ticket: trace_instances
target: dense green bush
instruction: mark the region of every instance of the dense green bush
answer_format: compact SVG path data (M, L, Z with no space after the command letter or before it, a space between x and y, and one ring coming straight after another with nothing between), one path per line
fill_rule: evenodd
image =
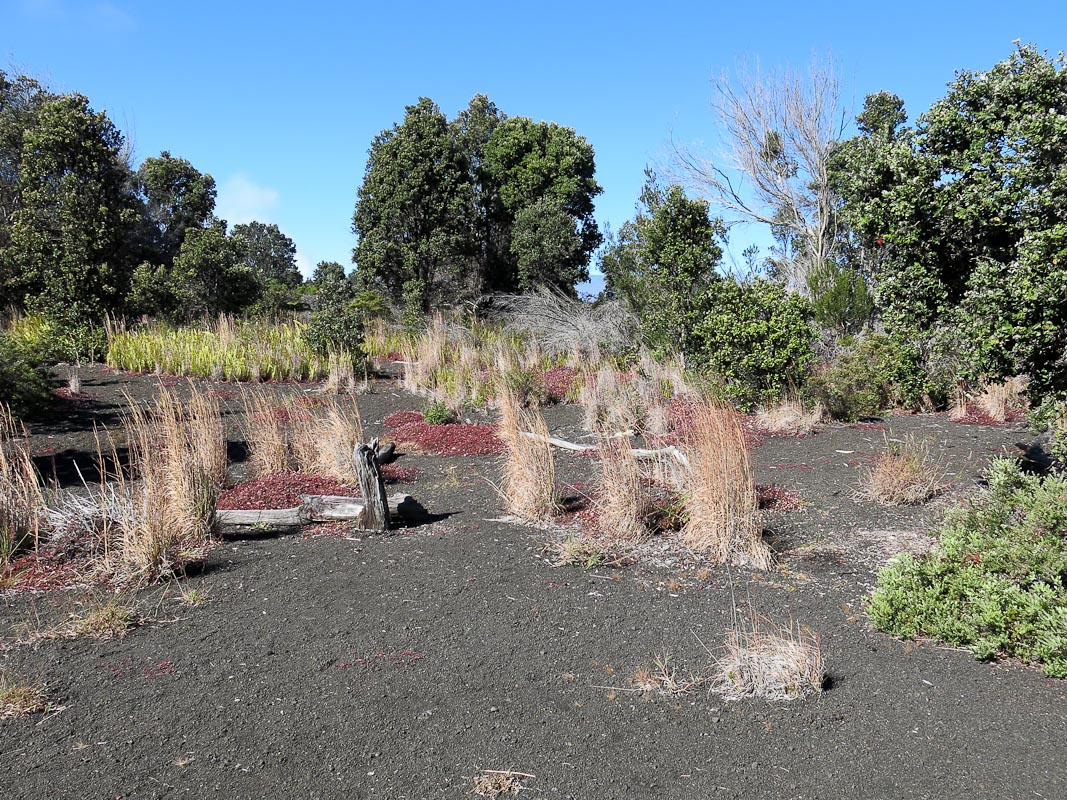
M16 417L25 417L41 411L48 405L51 396L46 378L28 362L18 347L4 334L0 334L0 405L7 405Z
M814 358L813 345L814 333L810 323L811 307L799 294L790 292L780 283L762 279L744 283L728 278L709 285L700 301L704 311L695 328L697 348L693 361L698 367L723 379L723 396L745 410L759 403L776 401L789 386L800 386L806 369Z
M925 634L967 648L983 659L1003 654L1041 663L1047 675L1067 678L1067 477L1024 475L1016 463L1000 459L991 465L988 491L971 503L952 511L939 534L941 550L923 556L901 555L882 570L868 609L872 620L883 631L906 638Z
M923 366L921 356L917 349L899 342L885 335L877 334L867 337L843 351L835 361L812 376L805 385L805 393L812 402L820 402L835 419L853 421L864 416L876 415L892 408L917 408L940 401L947 390L929 377Z
M423 415L425 422L431 425L444 425L456 422L456 416L450 408L443 402L436 401L429 404L424 410Z

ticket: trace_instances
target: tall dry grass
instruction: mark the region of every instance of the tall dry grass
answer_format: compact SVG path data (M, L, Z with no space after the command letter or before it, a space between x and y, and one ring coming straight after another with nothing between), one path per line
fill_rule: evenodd
M709 553L723 563L746 564L761 569L769 568L773 562L771 550L761 537L761 525L758 512L758 500L752 467L739 414L732 409L706 403L694 410L691 430L684 445L689 462L685 507L687 520L683 533L685 543L695 550Z
M886 437L886 451L877 457L861 478L859 496L886 506L904 506L921 504L942 491L944 487L945 471L939 460L931 455L929 443L909 434L899 441L891 441Z
M602 444L601 468L595 496L599 525L602 532L616 541L635 543L647 538L650 534L648 523L652 510L652 500L649 481L643 477L628 443L615 440L607 440Z
M244 397L244 414L241 426L248 450L249 470L255 477L291 470L312 474L321 474L348 481L356 479L352 457L354 448L364 440L359 405L354 396L332 396L313 406L279 407L269 393L251 392Z
M0 565L7 564L16 552L31 542L36 547L40 538L46 509L44 493L38 473L33 464L28 434L21 422L17 421L6 406L0 405Z
M110 479L121 488L117 495L127 497L126 516L118 525L119 539L113 569L130 584L142 585L170 577L179 571L184 562L200 553L213 534L218 497L224 482L226 466L226 446L223 424L217 400L189 385L190 398L184 402L169 391L162 390L153 406L141 406L132 401L124 426L130 455L130 474L128 478L120 472Z
M799 398L784 398L777 405L760 408L756 414L756 425L766 432L802 436L807 435L815 431L825 414L823 406L817 402L810 410Z
M507 447L503 468L501 490L507 512L523 519L534 521L550 519L559 509L555 484L555 472L551 446L547 441L549 431L542 415L536 407L525 408L511 391L503 391L498 397L500 416L498 434ZM533 433L539 440L524 436L524 432Z

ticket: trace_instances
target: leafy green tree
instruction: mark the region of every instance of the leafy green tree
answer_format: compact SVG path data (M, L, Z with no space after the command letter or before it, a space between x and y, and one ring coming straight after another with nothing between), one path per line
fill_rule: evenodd
M91 110L86 97L74 94L48 100L38 109L33 126L25 130L20 165L20 204L12 216L9 246L4 254L9 273L18 275L28 306L59 320L78 325L101 317L104 312L118 308L129 283L131 258L128 246L138 216L127 188L130 176L122 158L123 137L105 114Z
M516 263L519 289L525 292L544 287L567 293L573 293L576 283L588 279L588 270L578 266L588 257L582 254L583 241L574 216L567 212L562 202L555 198L543 197L519 210L513 222L510 249Z
M188 229L174 265L171 286L178 307L186 319L222 312L239 313L256 301L261 290L261 285L252 269L241 262L241 245L238 239L227 235L225 221L215 220L209 227Z
M694 330L706 310L699 301L704 289L723 279L719 272L726 232L721 220L711 218L707 201L689 199L677 184L664 189L657 185L655 175L646 169L646 182L641 195L642 209L633 220L623 225L618 236L601 254L600 267L606 278L606 287L623 300L640 318L642 335L651 346L660 351L692 352Z
M486 147L484 167L496 189L504 210L515 224L524 210L538 204L552 214L556 221L543 225L548 241L543 242L531 233L531 210L523 214L523 234L517 243L513 238L509 249L514 260L511 272L519 285L523 284L521 262L528 265L542 260L544 253L553 251L562 260L555 265L557 274L545 276L543 271L537 284L566 289L573 293L573 283L588 279L588 265L591 254L604 241L593 215L593 198L603 190L594 180L595 162L593 147L572 129L523 117L513 117L505 120L496 127ZM560 248L561 230L573 227L575 247ZM568 224L561 219L564 214L573 221ZM527 288L535 288L527 276Z
M959 71L946 96L920 117L914 130L902 127L903 105L891 95L871 95L858 119L862 135L842 144L837 153L836 186L843 200L842 216L853 227L862 248L877 255L872 261L877 296L888 330L902 339L926 337L934 327L954 324L969 336L987 336L969 347L968 375L998 377L1019 369L1036 372L1032 395L1065 384L1063 364L1055 377L1041 348L1052 344L1042 332L1049 326L1065 328L1067 318L1058 315L1059 227L1063 222L1063 197L1067 195L1067 65L1062 54L1052 59L1025 44L987 72ZM1050 293L1048 303L1036 299L1037 286Z
M300 284L302 280L296 261L296 248L292 239L282 233L276 224L266 224L255 220L249 223L236 225L232 228L231 235L238 240L241 261L253 271L265 284L276 283L291 288Z
M353 255L364 282L378 284L395 301L400 301L404 285L411 280L421 281L427 289L422 300L426 308L447 303L455 297L454 289L461 279L460 267L469 262L472 209L472 186L466 162L449 129L446 118L431 100L422 97L416 105L406 107L404 122L380 133L372 144L353 219L353 230L360 239Z
M190 228L202 228L211 224L216 198L216 185L211 175L201 173L187 160L173 156L166 150L158 156L145 159L136 174L135 185L144 205L143 214L146 240L144 260L157 265L172 266L184 240L186 230Z
M312 314L305 334L311 347L321 354L344 352L357 356L361 353L364 327L363 316L356 290L346 277L343 267L336 262L320 262L316 267L311 283L315 291L315 310Z

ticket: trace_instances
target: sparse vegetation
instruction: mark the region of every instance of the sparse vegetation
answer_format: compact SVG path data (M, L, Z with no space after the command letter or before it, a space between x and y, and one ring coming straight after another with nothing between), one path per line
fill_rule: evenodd
M737 414L731 409L703 403L694 410L685 444L689 465L686 481L686 523L683 533L685 543L696 550L709 553L722 563L747 564L760 569L768 569L773 560L770 548L762 539L758 508L758 498L743 427Z
M819 635L795 623L783 628L763 617L753 614L750 619L740 621L728 632L722 655L716 661L714 687L728 699L737 700L749 697L758 697L771 701L789 701L823 691L826 675L821 651Z
M537 521L550 519L558 509L558 497L555 484L555 468L551 446L547 440L550 433L538 408L523 408L516 397L508 391L498 397L500 416L498 432L507 449L504 460L501 490L507 512L526 520Z
M944 489L944 470L932 456L927 442L909 436L899 441L886 441L886 452L876 457L873 464L866 470L859 490L862 497L887 506L903 506L923 503Z
M28 436L24 426L14 419L7 408L0 404L0 567L7 565L18 550L30 545L36 546L40 538L45 510L45 497L38 474L32 460Z
M47 695L39 684L23 682L6 669L0 669L0 719L10 719L27 716L45 711L48 707Z

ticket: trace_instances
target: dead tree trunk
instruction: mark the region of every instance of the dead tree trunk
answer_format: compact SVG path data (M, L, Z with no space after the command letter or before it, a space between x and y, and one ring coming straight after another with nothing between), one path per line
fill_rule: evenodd
M390 517L388 500L377 457L378 440L374 439L370 444L360 444L353 450L353 460L358 482L365 505L364 512L356 523L362 530L385 531L390 528Z
M246 509L221 509L216 512L217 523L226 526L268 525L273 526L298 526L312 523L338 521L360 521L364 515L365 504L361 498L311 495L302 495L302 505L293 508L256 510ZM388 497L388 514L402 522L418 522L425 519L426 513L409 495L400 493Z

